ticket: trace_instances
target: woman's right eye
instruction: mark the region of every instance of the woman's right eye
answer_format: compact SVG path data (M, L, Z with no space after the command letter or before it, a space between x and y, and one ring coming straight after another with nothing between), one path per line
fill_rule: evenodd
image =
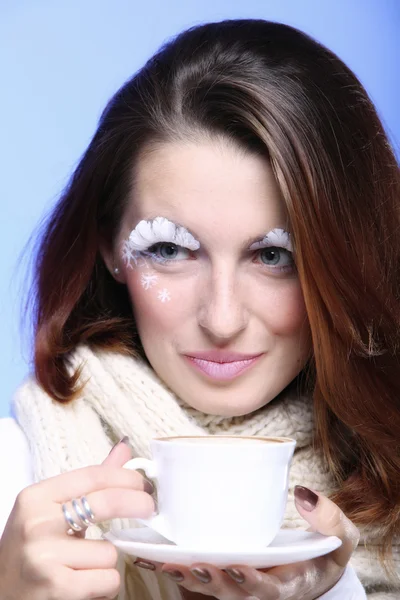
M152 258L161 262L166 262L170 261L183 260L189 258L190 252L188 249L170 242L161 242L149 247L145 254L150 254Z

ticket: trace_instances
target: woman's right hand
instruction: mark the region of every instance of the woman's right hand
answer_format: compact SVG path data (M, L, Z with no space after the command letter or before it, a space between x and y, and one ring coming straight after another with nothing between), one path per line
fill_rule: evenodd
M0 542L0 600L84 600L116 597L120 584L119 574L116 569L117 551L111 543L103 540L87 540L75 535L67 535L68 526L63 515L62 504L85 496L97 522L106 521L115 518L147 518L153 514L155 507L151 494L151 486L138 472L121 468L131 457L131 451L125 443L119 443L111 452L103 464L75 470L43 481L24 489L17 498Z

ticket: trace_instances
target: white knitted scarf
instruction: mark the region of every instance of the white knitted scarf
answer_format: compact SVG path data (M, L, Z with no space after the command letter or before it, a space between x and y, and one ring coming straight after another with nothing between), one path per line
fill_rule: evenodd
M81 345L74 353L71 363L71 369L81 368L80 381L85 383L81 397L66 405L53 401L31 377L18 389L14 401L14 413L29 442L36 482L77 468L103 462L115 442L128 435L134 456L150 457L149 442L153 437L164 436L227 433L242 435L283 436L295 438L297 444L291 468L289 496L283 528L306 528L306 524L295 509L293 491L295 484L303 485L327 495L334 491L334 484L321 457L313 447L313 415L311 399L297 394L295 389L288 390L263 408L249 415L230 418L206 415L186 405L169 390L143 361L116 353L92 350ZM180 594L178 586L151 572L138 569L121 558L119 565L123 583L118 600L179 600ZM381 588L386 579L382 568L372 553L361 544L351 561L364 585L371 590ZM377 532L367 532L363 537L370 547L377 543ZM102 530L97 527L89 528L88 537L101 537ZM400 570L400 554L397 546L395 554L396 567ZM371 599L390 598L385 594L371 594Z

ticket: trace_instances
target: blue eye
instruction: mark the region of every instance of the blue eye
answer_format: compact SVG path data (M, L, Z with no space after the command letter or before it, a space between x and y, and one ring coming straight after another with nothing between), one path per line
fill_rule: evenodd
M183 260L188 258L189 254L189 250L173 243L169 242L161 242L156 244L155 244L148 249L146 253L150 254L153 259L158 260L162 262L166 261Z
M291 252L283 248L275 247L267 247L259 250L259 256L262 263L268 266L273 267L282 268L286 270L294 265L293 257Z

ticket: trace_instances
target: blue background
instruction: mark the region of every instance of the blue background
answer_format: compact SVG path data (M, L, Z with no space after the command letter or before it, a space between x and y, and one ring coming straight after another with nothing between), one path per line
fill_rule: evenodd
M10 399L16 387L29 370L30 348L28 332L21 327L22 299L26 287L29 250L21 260L23 249L34 229L53 204L93 134L100 113L110 96L167 39L185 28L202 22L227 18L264 18L283 22L296 26L315 37L338 54L360 78L375 103L398 154L400 135L399 95L400 87L400 0L394 0L235 0L149 0L143 3L132 0L70 0L62 2L51 0L0 0L0 184L1 188L0 287L1 334L0 355L1 390L0 399L0 417L8 415Z

